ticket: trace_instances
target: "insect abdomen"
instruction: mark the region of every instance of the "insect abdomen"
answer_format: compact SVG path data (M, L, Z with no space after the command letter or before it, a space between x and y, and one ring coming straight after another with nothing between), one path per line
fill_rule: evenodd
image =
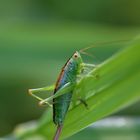
M62 125L67 112L71 101L72 96L72 92L73 91L69 92L63 95L58 97L53 100L54 104L53 105L53 120L56 125ZM54 95L57 91L58 90L62 87L67 83L69 82L74 83L76 80L76 76L77 66L69 60L65 66L62 70L58 79L54 93Z

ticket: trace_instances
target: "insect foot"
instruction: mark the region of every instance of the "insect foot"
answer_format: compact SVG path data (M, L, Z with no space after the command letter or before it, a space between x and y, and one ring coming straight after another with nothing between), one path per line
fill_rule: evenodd
M32 97L32 89L28 89L29 96L30 94Z
M46 102L43 100L39 102L39 106L44 106L49 105L47 106L52 107L52 105L50 103Z

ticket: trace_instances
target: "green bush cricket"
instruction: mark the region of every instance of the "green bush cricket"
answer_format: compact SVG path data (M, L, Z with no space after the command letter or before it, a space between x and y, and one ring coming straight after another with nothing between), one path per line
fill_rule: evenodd
M59 76L55 85L49 86L43 88L33 89L29 89L29 94L41 101L38 103L41 105L46 104L51 107L53 107L53 121L57 126L57 130L53 140L58 140L63 126L64 120L72 100L74 106L77 102L77 100L78 100L86 106L84 107L88 107L87 103L86 102L86 96L73 94L73 91L77 90L75 88L76 85L83 76L84 74L90 76L90 70L96 68L97 66L90 64L84 63L80 54L85 54L91 56L90 54L85 52L85 50L89 49L94 47L95 46L91 46L75 52L68 60L61 70ZM50 91L52 90L54 94L51 96L45 99L43 99L35 95L36 92L46 91ZM94 77L92 74L91 78L92 77L97 79L99 75L97 74L99 73L95 73ZM108 42L101 43L99 44L104 44L113 43L117 41L111 41L113 42ZM129 41L127 40L120 40L123 41ZM53 101L51 105L50 101Z
M83 72L85 68L95 68L95 65L84 63L80 54L80 52L76 51L72 56L66 63L63 67L59 75L59 76L55 85L50 86L42 88L34 89L29 89L29 91L30 95L31 95L39 100L40 100L40 105L46 104L52 107L53 107L53 121L57 126L57 130L53 140L58 140L61 132L65 117L69 108L72 98L72 96L75 84L76 84L77 80ZM34 93L42 91L48 91L50 90L54 90L54 95L50 96L49 98L43 99L35 95ZM77 99L87 107L87 105L84 98L79 98ZM53 106L48 102L51 101L52 101L53 99ZM81 53L85 53L82 51L81 49Z

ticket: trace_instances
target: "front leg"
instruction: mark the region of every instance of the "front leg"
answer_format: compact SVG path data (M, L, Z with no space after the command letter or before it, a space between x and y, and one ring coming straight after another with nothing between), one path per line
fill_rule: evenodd
M96 71L95 75L91 75L90 73L92 70L97 68L99 66L92 64L86 63L82 63L81 66L81 70L79 75L77 75L77 78L80 79L85 76L88 76L93 77L97 79L99 76L97 72Z
M84 66L82 67L92 68L96 68L97 66L93 64L85 63L81 64Z

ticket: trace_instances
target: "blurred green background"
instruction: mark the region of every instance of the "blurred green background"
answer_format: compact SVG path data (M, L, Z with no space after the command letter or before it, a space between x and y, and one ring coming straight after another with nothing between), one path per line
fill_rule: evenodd
M75 50L79 50L81 48L87 47L95 43L116 41L116 43L109 43L100 47L96 47L90 50L95 57L95 59L84 56L83 57L86 62L98 63L103 61L125 46L125 43L119 40L130 40L136 37L140 34L140 0L115 0L113 1L109 0L103 1L105 0L73 0L69 1L63 0L11 0L1 0L0 3L0 137L11 132L16 124L39 118L45 109L45 107L39 107L36 100L31 97L27 94L27 89L41 87L54 83L62 66ZM140 115L140 109L139 111L140 102L121 111L114 115L118 115L135 117Z

